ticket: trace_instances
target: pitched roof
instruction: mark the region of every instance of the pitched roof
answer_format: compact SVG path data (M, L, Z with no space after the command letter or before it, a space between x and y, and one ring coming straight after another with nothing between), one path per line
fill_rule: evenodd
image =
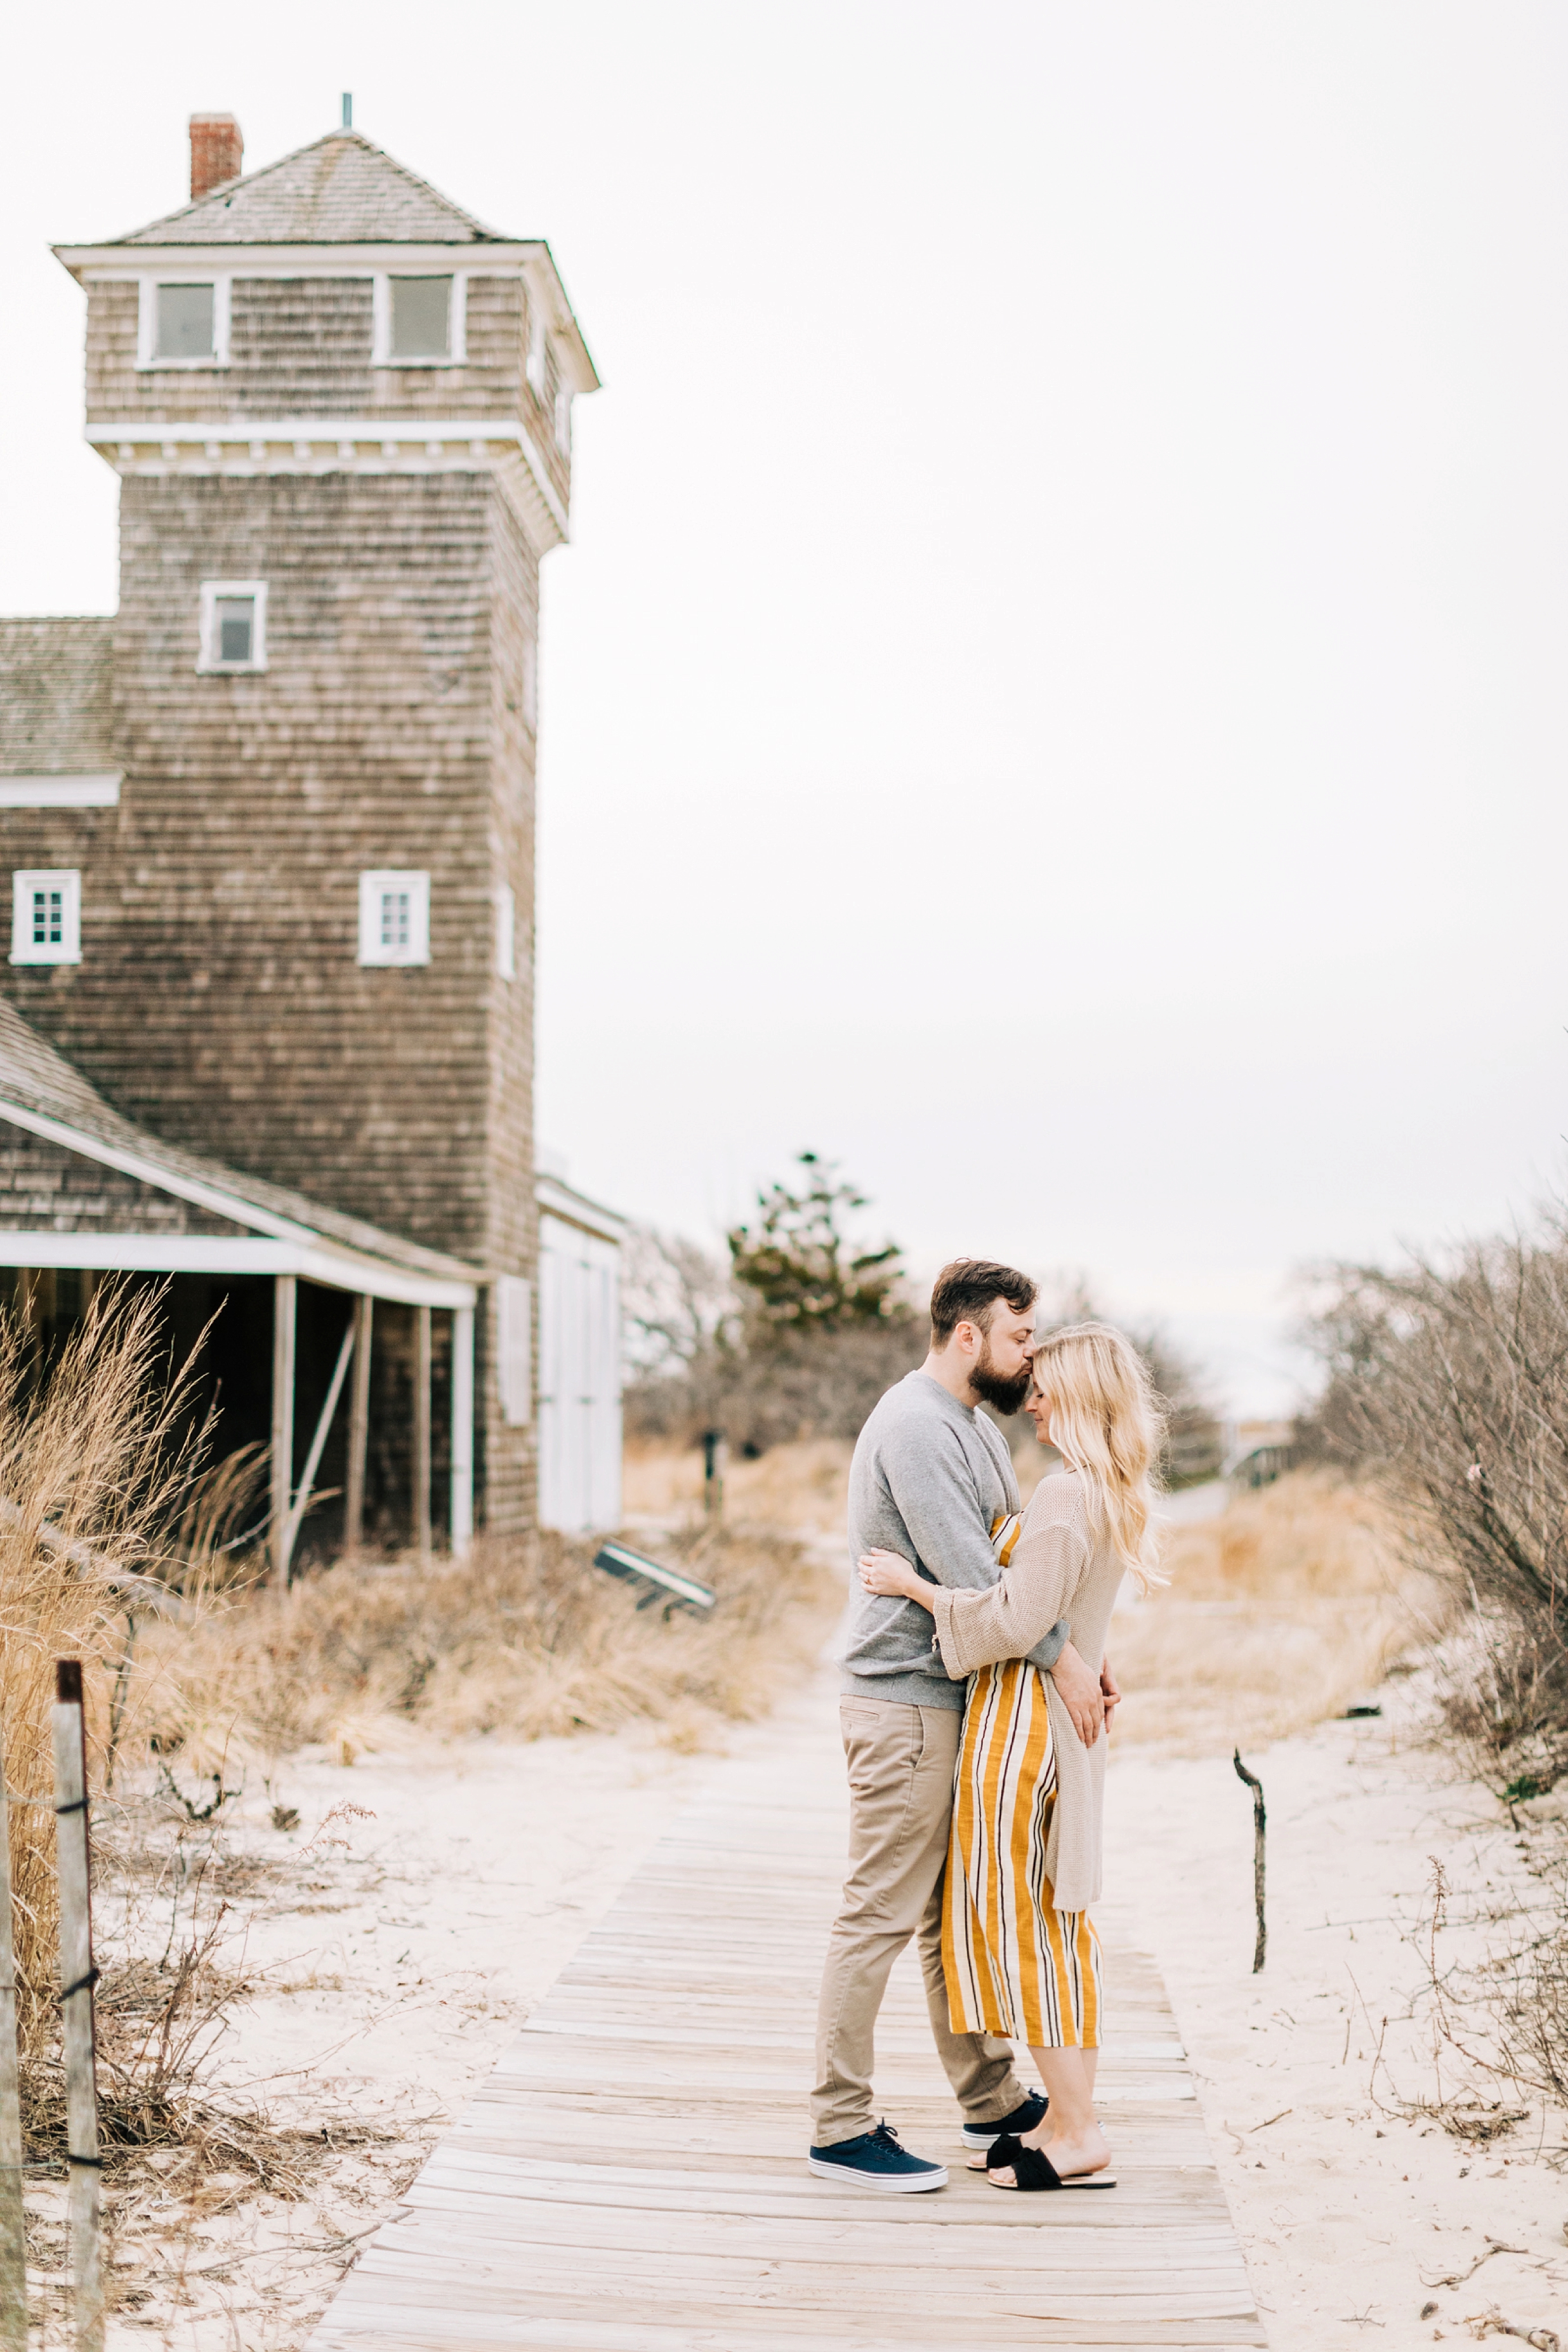
M409 1273L445 1281L475 1281L475 1267L320 1205L308 1198L165 1141L121 1116L5 1001L0 999L0 1122L10 1107L71 1131L85 1149L96 1142L122 1160L129 1158L155 1184L161 1172L182 1191L197 1186L219 1212L255 1230L276 1231L278 1222Z
M112 767L110 696L113 620L110 615L0 619L0 776L104 772Z
M415 243L434 244L517 243L480 223L356 131L336 131L258 172L232 180L172 215L110 243L129 247L214 245Z

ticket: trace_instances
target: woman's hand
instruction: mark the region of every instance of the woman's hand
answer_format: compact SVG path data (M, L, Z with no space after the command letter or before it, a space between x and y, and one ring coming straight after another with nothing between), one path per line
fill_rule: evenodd
M897 1553L883 1549L873 1549L862 1556L858 1564L862 1585L868 1591L883 1595L894 1595L914 1600L929 1609L933 1607L931 1596L935 1588L921 1577L912 1563Z
M1123 1696L1107 1658L1103 1663L1100 1680L1104 1702L1104 1719L1106 1730L1110 1731L1114 1710L1122 1703Z

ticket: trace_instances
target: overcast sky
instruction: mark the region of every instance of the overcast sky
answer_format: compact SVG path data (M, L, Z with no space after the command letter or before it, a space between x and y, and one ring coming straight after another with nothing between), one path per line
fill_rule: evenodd
M81 298L47 247L128 230L184 199L190 110L232 109L253 169L330 128L350 88L358 127L496 227L549 238L605 385L577 409L573 542L547 563L541 686L540 1128L583 1188L644 1219L711 1238L804 1146L841 1160L923 1272L958 1250L1083 1271L1115 1307L1157 1313L1215 1363L1236 1407L1269 1410L1287 1392L1292 1270L1504 1222L1557 1178L1568 1104L1563 658L1568 504L1568 16L1560 5L1364 0L696 5L269 5L263 18L162 1L128 38L122 7L11 17L0 163L0 611L109 611L115 600L115 480L81 445Z

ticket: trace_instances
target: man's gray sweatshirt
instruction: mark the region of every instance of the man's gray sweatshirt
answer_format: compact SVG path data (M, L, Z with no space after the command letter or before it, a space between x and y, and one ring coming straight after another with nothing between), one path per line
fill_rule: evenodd
M1019 1508L1019 1491L1007 1443L989 1418L959 1403L937 1380L915 1370L882 1397L862 1430L852 1463L849 1493L849 1537L852 1570L863 1551L883 1548L911 1559L927 1581L982 1590L997 1582L1000 1572L990 1541L994 1521ZM936 1644L931 1612L902 1596L869 1594L855 1575L841 1688L857 1697L962 1709L967 1684L950 1679ZM1063 1620L1029 1654L1044 1669L1055 1664L1069 1636Z

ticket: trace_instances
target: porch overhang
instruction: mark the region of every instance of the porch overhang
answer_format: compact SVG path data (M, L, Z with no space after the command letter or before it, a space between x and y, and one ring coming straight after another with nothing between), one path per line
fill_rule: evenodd
M450 1309L474 1307L478 1284L439 1279L413 1273L316 1242L251 1236L164 1235L137 1232L0 1231L0 1267L92 1269L97 1271L275 1276L282 1274L343 1291L402 1304Z

